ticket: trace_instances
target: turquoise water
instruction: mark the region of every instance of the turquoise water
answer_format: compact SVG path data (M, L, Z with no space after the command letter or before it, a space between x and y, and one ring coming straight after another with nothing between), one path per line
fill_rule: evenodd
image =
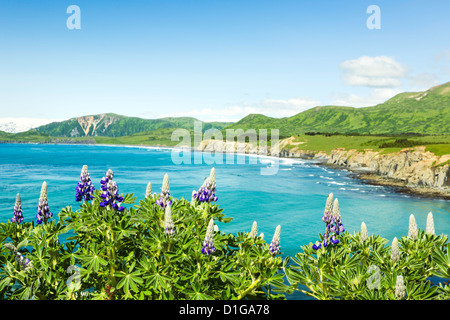
M216 168L216 176L218 203L228 217L234 218L230 224L219 224L221 231L235 233L239 231L250 231L253 221L257 221L259 233L264 232L266 241L270 241L277 225L281 225L281 247L284 255L294 256L300 250L300 246L317 240L318 234L323 232L324 225L321 219L327 196L331 192L339 199L342 221L349 232L358 231L363 220L367 226L369 234L378 234L390 240L407 234L410 214L414 214L419 228L425 228L427 214L431 211L434 217L436 233L450 234L450 201L414 197L393 192L389 188L364 184L352 178L348 171L331 169L319 166L310 161L291 159L280 159L279 170L275 175L261 175L261 168L267 168L274 160L267 157L234 156L232 164L226 164L225 160L210 164L212 158L205 158L202 164L173 164L171 150L133 147L75 145L0 144L0 221L4 222L12 217L16 193L21 193L23 213L26 221L34 220L42 182L47 181L49 205L55 216L64 206L71 205L75 210L79 204L75 200L75 188L83 165L87 164L94 186L99 189L101 179L108 169L112 169L121 193L133 193L140 199L144 198L147 182L152 181L153 193L160 190L164 174L169 174L171 196L191 199L192 190L197 189L208 175L212 166Z

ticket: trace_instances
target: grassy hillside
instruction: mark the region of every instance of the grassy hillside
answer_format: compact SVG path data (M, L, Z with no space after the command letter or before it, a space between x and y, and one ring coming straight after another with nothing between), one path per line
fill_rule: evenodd
M273 118L256 114L250 115L227 127L227 129L279 129L282 137L298 134L303 134L307 132L331 132L369 134L402 134L410 132L426 134L441 134L450 133L450 82L440 86L434 87L424 92L402 93L381 104L371 107L360 108L331 106L316 107L290 117L280 118Z
M188 117L150 119L145 119L134 117L128 117L111 113L94 115L75 118L60 122L55 122L35 128L40 132L55 137L75 137L94 136L117 137L133 135L137 133L148 132L160 129L169 128L174 129L178 128L191 129L193 130L195 121L200 121L196 119ZM202 127L204 131L210 128L216 128L220 130L231 123L223 122L202 122Z
M323 135L298 135L294 136L293 144L286 147L288 149L296 148L302 150L308 150L317 152L322 151L329 153L332 150L337 148L354 149L361 151L370 149L384 153L388 153L397 152L406 148L411 148L419 146L426 146L426 151L430 151L439 156L450 154L450 134L445 135L421 136L389 136L367 136L360 135L356 136L346 135L333 135L329 136ZM303 142L300 144L295 144L299 142Z

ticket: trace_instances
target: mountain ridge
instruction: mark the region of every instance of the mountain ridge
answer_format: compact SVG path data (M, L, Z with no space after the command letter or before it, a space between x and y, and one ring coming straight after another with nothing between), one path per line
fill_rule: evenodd
M219 130L234 129L280 129L280 135L285 137L310 132L358 134L400 134L407 133L436 134L450 133L450 82L432 87L425 91L400 93L384 102L373 106L359 108L348 106L316 106L292 116L280 118L269 117L263 114L250 114L235 122L205 122L192 117L171 117L152 119L125 116L114 113L104 113L71 118L63 121L53 122L33 128L39 133L53 137L64 137L73 138L94 136L115 137L128 136L144 132L151 132L157 130L182 128L193 130L195 121L201 121L203 131L214 128Z

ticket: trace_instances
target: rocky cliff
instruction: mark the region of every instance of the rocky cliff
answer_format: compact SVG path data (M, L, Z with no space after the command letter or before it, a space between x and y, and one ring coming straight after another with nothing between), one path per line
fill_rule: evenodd
M425 147L407 148L395 153L384 154L379 151L367 150L363 151L340 149L335 149L328 153L299 149L300 142L294 142L294 137L283 140L273 148L262 148L248 143L238 142L226 142L219 140L204 140L196 150L215 152L256 154L290 158L314 159L320 162L360 172L372 173L384 179L383 185L403 186L415 189L423 189L418 193L438 195L450 199L450 155L437 156L429 151L425 151ZM375 179L368 179L375 183L380 182Z
M414 148L408 148L395 153L383 154L379 152L368 150L363 152L354 150L337 149L332 151L327 162L327 163L341 166L352 169L359 169L364 168L369 171L388 178L403 181L406 185L413 186L420 186L432 188L449 188L450 193L450 166L448 162L450 159L450 155L437 156L430 152L424 150L424 147Z

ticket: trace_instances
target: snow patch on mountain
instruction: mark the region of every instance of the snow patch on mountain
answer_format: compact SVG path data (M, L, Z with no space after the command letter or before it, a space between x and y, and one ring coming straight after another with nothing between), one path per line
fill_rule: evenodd
M10 117L8 118L0 118L0 131L12 133L24 132L37 127L53 122L58 121L62 121L58 119L52 119L30 118L20 118Z

